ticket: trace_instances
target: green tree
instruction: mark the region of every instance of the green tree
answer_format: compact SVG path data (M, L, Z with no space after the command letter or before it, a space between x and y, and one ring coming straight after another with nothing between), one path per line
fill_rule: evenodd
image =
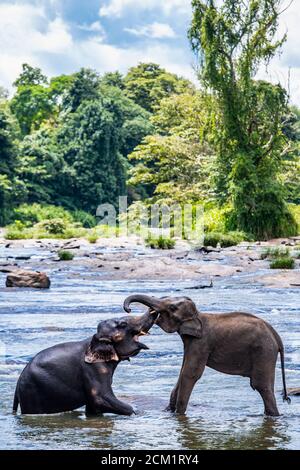
M71 112L75 112L82 103L87 100L96 100L98 97L98 90L100 82L99 75L95 71L90 69L82 68L79 72L75 73L63 101L63 108Z
M13 205L17 204L22 192L22 184L16 176L17 158L17 153L13 138L15 132L13 128L13 124L10 120L6 112L0 109L0 224L3 225L8 221Z
M193 17L189 35L193 50L198 54L200 65L200 77L203 85L213 93L217 103L220 120L214 138L218 159L218 177L216 183L217 194L220 201L229 201L233 204L232 225L236 228L250 232L260 239L296 233L296 225L284 202L284 192L279 177L282 161L286 146L283 130L283 118L287 110L287 95L281 86L253 80L261 64L268 64L285 40L285 36L278 40L276 36L282 0L250 0L246 2L237 2L233 0L223 0L219 5L213 0L192 0Z
M40 85L47 85L48 81L47 77L42 73L41 69L37 67L35 68L26 63L22 65L22 72L13 84L13 86L17 88L25 86Z
M98 101L85 101L78 107L75 113L70 113L64 117L64 121L59 129L57 144L62 150L63 157L68 166L70 178L68 184L62 189L65 198L72 200L75 207L94 213L98 205L102 203L110 203L117 204L117 197L125 192L125 173L122 158L119 152L119 132L114 120L114 116L98 97Z
M31 131L39 129L42 123L48 119L54 112L54 103L49 93L49 89L42 85L21 85L12 99L10 105L11 110L19 122L20 128L24 136L31 133Z
M125 91L128 97L147 110L147 111L152 112L156 106L158 106L162 98L175 94L179 94L185 91L191 90L195 87L188 80L181 78L174 74L169 73L158 65L153 63L140 63L139 65L130 69L124 79L125 87Z
M25 137L19 147L19 164L17 169L17 173L20 179L24 182L25 190L24 201L31 203L55 204L65 206L72 205L68 199L63 197L63 188L68 184L69 180L68 170L56 141L56 132L49 126L41 129Z
M161 105L151 120L155 126L156 133L145 138L129 157L134 164L130 172L131 177L128 183L132 185L142 185L149 188L147 202L171 203L176 202L180 204L211 199L213 195L211 191L211 179L214 157L207 142L201 139L201 134L209 119L208 104L211 105L210 98L199 93L174 95L162 100Z

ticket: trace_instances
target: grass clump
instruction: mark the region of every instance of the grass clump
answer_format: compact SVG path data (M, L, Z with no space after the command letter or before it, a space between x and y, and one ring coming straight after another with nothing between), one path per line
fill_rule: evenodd
M161 235L159 237L155 237L151 235L150 234L145 241L146 245L147 246L153 249L173 249L175 246L175 240L171 238L165 237Z
M290 252L289 248L282 248L280 247L272 248L271 247L266 249L261 253L261 260L273 258L289 258L290 256Z
M295 262L293 258L289 257L281 257L274 259L270 264L270 269L294 269L295 267Z
M88 239L89 243L94 244L97 242L98 238L99 238L97 233L94 231L95 232L91 232L87 237L87 241Z
M237 245L245 240L249 240L249 237L243 232L234 231L226 233L216 232L209 232L205 234L204 241L204 246L208 246L217 247L218 244L223 248Z
M67 250L62 250L58 251L58 256L61 261L68 261L73 260L74 256L75 255L71 252Z

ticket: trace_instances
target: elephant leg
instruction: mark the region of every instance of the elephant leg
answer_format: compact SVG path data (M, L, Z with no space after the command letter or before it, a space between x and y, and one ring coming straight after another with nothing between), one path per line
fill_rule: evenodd
M184 357L180 372L178 380L176 384L171 393L170 398L169 405L167 406L166 411L168 411L175 412L176 408L176 404L177 400L178 392L180 384L181 377L184 366L185 359Z
M275 370L275 363L274 368L271 373L269 369L266 370L262 368L251 377L251 385L253 389L258 391L262 398L264 403L265 413L268 416L279 416L279 413L274 392Z
M276 400L273 390L269 389L257 389L261 396L263 400L265 409L265 414L268 416L279 416L279 412L277 407Z
M196 367L192 368L192 364L185 363L181 375L179 383L176 404L176 414L185 414L188 403L193 389L196 383L201 377L204 371L206 364L206 360L196 366Z

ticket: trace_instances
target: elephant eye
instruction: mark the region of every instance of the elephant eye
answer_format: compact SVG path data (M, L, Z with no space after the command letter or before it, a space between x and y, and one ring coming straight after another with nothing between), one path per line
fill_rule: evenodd
M125 322L121 322L119 325L120 328L126 328L127 327L127 323Z

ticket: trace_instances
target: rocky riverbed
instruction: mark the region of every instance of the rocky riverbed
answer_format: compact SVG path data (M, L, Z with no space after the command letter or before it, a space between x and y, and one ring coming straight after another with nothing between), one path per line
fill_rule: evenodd
M142 241L136 237L123 238L101 239L95 244L91 244L84 239L62 240L30 240L8 241L0 238L0 271L5 272L13 272L22 269L45 271L51 279L51 273L65 271L75 278L87 272L103 280L133 279L154 280L164 280L169 279L179 282L192 281L194 288L208 287L212 286L215 280L231 277L241 278L247 275L247 281L275 288L300 288L300 260L296 260L296 270L269 270L269 261L260 259L262 252L268 247L288 247L292 252L300 246L300 237L289 239L272 240L268 242L244 243L234 247L226 248L192 248L187 242L178 241L174 250L153 250L145 247ZM73 261L60 261L58 257L58 250L67 250L72 252L74 256Z

